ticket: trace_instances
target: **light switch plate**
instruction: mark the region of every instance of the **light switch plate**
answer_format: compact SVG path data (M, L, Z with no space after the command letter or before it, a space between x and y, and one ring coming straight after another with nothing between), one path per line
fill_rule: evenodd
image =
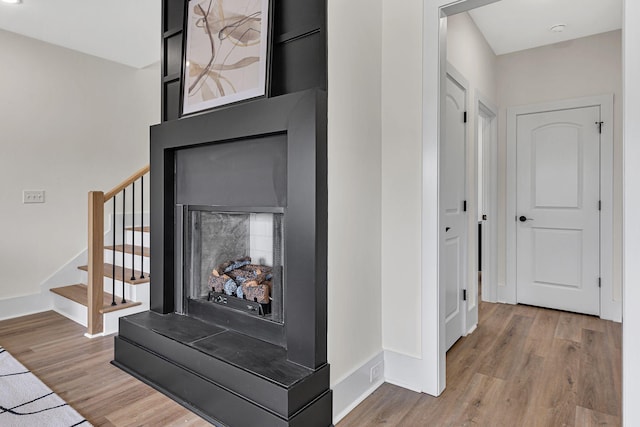
M43 190L24 190L23 193L23 204L38 203L44 203L45 201L45 191Z

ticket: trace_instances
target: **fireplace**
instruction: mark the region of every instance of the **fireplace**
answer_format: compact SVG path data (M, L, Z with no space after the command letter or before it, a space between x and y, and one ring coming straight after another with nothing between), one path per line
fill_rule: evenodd
M326 237L327 233L326 140L326 94L321 89L259 100L154 126L151 135L151 243L152 311L122 318L113 363L216 424L230 426L330 426L332 417L329 369L326 359Z
M282 324L284 319L283 300L283 211L269 212L265 208L242 212L238 209L234 212L221 211L208 207L185 207L186 222L185 245L184 282L183 286L184 296L180 313L187 314L198 312L208 313L212 310L211 304L247 313L263 320ZM198 311L196 306L204 306Z

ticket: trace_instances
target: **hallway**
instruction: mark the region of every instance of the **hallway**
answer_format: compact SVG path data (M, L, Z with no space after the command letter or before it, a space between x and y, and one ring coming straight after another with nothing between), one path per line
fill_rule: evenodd
M382 386L339 423L336 427L346 427L383 424L389 426L586 426L621 426L621 324L602 320L594 317L521 305L480 303L480 325L472 334L459 340L447 354L447 388L439 398L413 392L388 384Z

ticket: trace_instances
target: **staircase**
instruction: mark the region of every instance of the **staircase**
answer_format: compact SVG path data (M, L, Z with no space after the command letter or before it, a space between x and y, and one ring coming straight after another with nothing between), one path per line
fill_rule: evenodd
M89 232L87 265L78 266L82 283L77 283L51 289L54 310L88 328L86 336L90 337L110 334L118 332L118 318L139 312L149 310L150 298L150 252L149 248L150 228L144 225L144 177L150 169L147 165L128 178L109 192L93 191L89 193ZM110 206L112 212L109 218L110 227L108 233L104 232L105 212ZM140 183L136 199L136 182ZM116 213L117 206L121 206L121 214ZM127 189L132 190L127 194Z

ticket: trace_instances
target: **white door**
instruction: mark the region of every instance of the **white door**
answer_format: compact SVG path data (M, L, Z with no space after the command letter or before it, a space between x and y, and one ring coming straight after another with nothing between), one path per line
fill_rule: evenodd
M521 115L517 116L517 159L516 246L517 302L527 304L589 314L600 315L599 283L600 269L599 249L600 147L600 136L597 124L600 120L600 106L588 107Z
M463 292L466 273L467 219L464 205L466 196L465 182L466 126L465 122L466 90L448 73L447 78L446 108L445 113L446 125L442 156L441 188L442 220L444 244L441 273L445 286L445 310L446 348L449 349L464 333L464 309Z

